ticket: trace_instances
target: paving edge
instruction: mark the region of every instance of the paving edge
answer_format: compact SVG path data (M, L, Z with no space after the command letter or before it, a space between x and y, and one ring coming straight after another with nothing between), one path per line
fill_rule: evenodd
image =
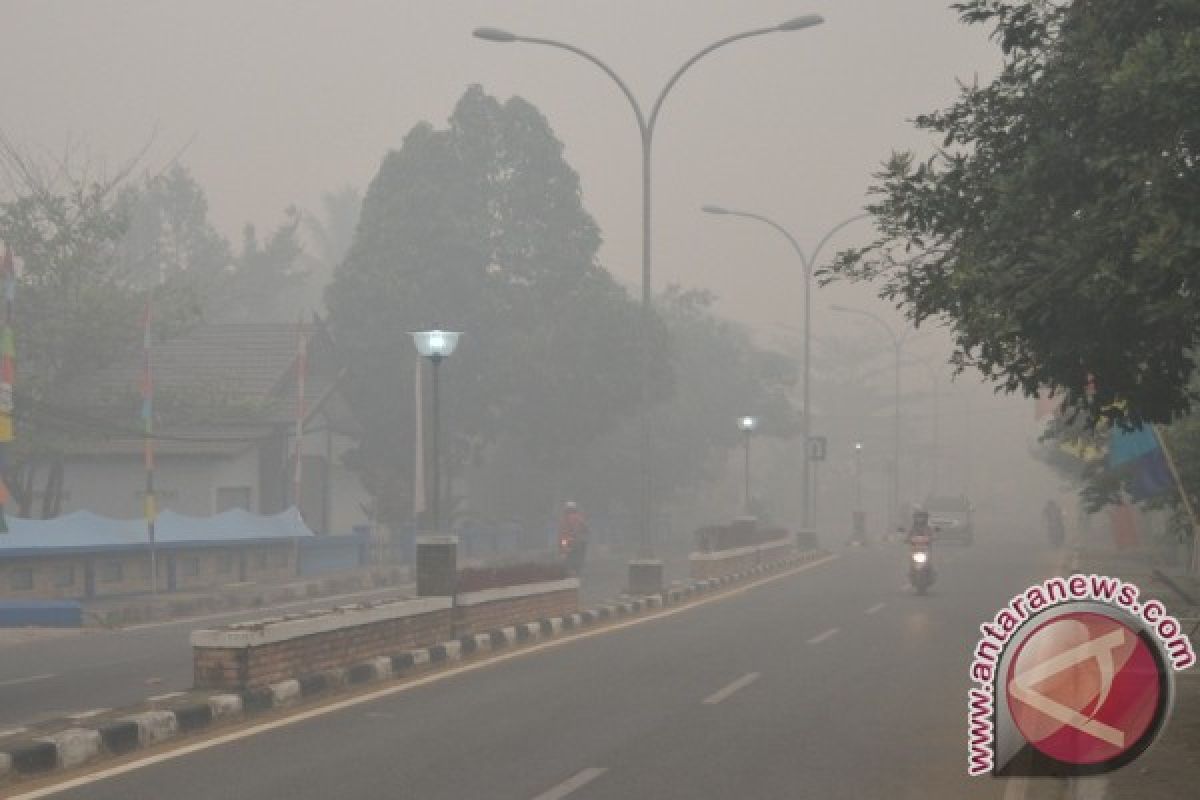
M345 667L309 674L241 692L215 693L202 700L166 710L145 710L109 720L95 728L76 726L41 737L0 752L0 784L12 779L41 776L57 770L67 770L110 757L117 757L258 713L292 706L308 699L379 681L404 677L474 655L556 637L602 623L688 602L702 595L826 557L831 554L818 548L804 551L733 574L699 580L649 596L625 596L584 611L512 625L350 665Z

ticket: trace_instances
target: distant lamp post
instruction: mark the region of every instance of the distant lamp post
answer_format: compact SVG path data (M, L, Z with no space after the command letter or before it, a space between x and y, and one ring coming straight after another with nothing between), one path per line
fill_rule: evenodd
M744 441L744 511L748 517L751 513L750 453L751 447L751 440L758 426L758 419L753 416L742 416L737 423L743 435Z
M412 332L413 340L419 355L429 360L432 365L432 417L431 444L433 468L432 483L432 510L434 531L440 533L442 524L441 509L441 492L440 479L442 470L439 443L440 422L439 417L439 365L455 351L461 333L438 330Z
M877 315L868 311L833 304L830 309L837 312L859 315L871 319L883 329L891 340L894 351L894 399L892 477L888 513L893 523L899 520L900 494L899 480L901 445L901 411L900 407L901 387L901 372L903 347L911 331L897 332L894 327Z
M865 542L866 532L866 523L865 512L863 507L862 468L863 442L854 442L855 476L855 507L852 513L852 540L861 542Z
M856 221L868 217L866 213L854 215L840 222L829 229L810 252L806 253L793 234L780 224L763 215L746 211L734 210L714 205L706 205L701 208L704 213L715 215L740 217L761 222L774 229L788 241L801 262L805 284L805 297L803 327L803 342L804 354L802 378L802 396L803 410L801 444L804 452L808 454L812 435L811 426L812 418L811 395L811 331L812 281L814 269L821 251L828 241L843 228ZM815 523L813 510L816 498L815 485L810 458L806 457L802 466L802 524L805 529L812 529Z

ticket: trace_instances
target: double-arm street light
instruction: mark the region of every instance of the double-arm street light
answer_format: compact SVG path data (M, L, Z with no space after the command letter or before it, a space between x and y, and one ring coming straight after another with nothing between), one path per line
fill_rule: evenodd
M642 302L646 342L651 341L654 318L651 274L652 252L651 222L652 150L654 130L665 98L683 74L701 58L724 46L743 39L772 33L797 31L821 24L823 20L818 14L797 17L775 26L751 30L726 37L707 46L688 59L673 73L657 96L647 116L631 90L610 66L592 54L574 45L551 39L519 35L500 29L488 27L475 29L474 36L487 41L502 43L520 42L548 46L568 51L592 63L615 82L630 104L639 129L642 152L642 240ZM640 557L650 559L653 555L653 545L650 533L652 499L651 478L652 451L649 410L652 354L648 346L644 353L642 385L642 429L641 444L642 494L640 514Z
M781 225L769 218L755 213L728 209L713 205L706 205L701 209L708 214L737 216L758 221L768 225L786 238L799 258L803 269L805 288L805 298L803 328L803 360L802 397L803 409L802 432L804 459L802 465L803 502L802 513L802 528L811 529L814 524L812 509L814 502L811 472L811 455L809 447L811 436L811 416L810 389L811 367L811 312L813 271L819 254L827 242L844 227L869 215L864 213L852 216L835 225L822 237L810 253L806 253L792 234Z
M896 524L899 520L898 515L899 503L900 439L900 423L901 365L903 346L910 334L910 330L898 333L893 326L877 315L869 311L832 304L831 310L863 316L873 320L883 329L892 341L895 359L894 370L894 397L892 479L888 510L891 517L890 524Z

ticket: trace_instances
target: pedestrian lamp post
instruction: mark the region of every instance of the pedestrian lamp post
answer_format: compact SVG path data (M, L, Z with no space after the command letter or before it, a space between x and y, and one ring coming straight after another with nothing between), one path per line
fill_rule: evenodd
M739 419L739 428L743 434L744 444L744 512L746 516L751 516L751 496L750 463L751 440L758 426L758 419L753 416L744 416Z
M702 206L704 213L741 217L758 221L772 228L787 239L800 261L803 270L805 293L803 328L803 343L802 402L804 411L801 434L803 450L806 454L802 467L802 528L812 529L814 524L812 508L815 503L814 483L808 454L811 431L810 379L811 375L811 312L813 271L819 254L828 241L843 228L855 221L870 216L865 213L852 216L840 222L827 231L810 253L806 253L797 240L786 228L771 219L759 214L710 205Z
M865 541L866 530L865 513L863 506L862 468L863 442L854 442L855 494L855 506L852 515L852 539L859 541Z
M442 466L439 442L440 423L439 374L440 363L455 352L460 333L440 330L432 330L411 333L419 355L429 360L432 366L431 402L432 409L430 437L433 467L432 482L432 511L434 532L441 533L442 525L441 478Z
M652 338L654 318L652 287L652 148L655 128L664 100L685 72L703 57L722 47L740 40L773 33L798 31L822 24L823 18L815 13L797 17L777 25L733 34L708 45L687 60L673 73L657 96L647 115L626 82L607 64L592 54L574 45L557 40L519 35L492 27L477 28L473 35L488 42L503 43L519 42L547 46L567 51L588 61L600 69L616 84L631 106L640 135L642 156L642 301L644 330L648 341ZM639 518L639 560L630 564L630 590L645 589L647 594L661 590L661 563L653 560L654 547L651 536L652 488L652 447L649 405L651 394L649 386L652 378L652 354L648 348L643 356L641 390L641 437L640 450L642 493Z
M892 341L894 352L894 399L892 477L888 512L891 518L888 524L895 524L898 520L900 491L899 486L900 458L900 428L901 410L900 405L901 383L901 363L903 348L910 332L899 333L888 323L876 314L864 310L836 305L832 305L830 310L867 317L879 325Z
M855 471L855 481L856 489L855 494L856 498L855 507L857 511L862 511L863 507L862 479L862 460L863 442L854 442Z

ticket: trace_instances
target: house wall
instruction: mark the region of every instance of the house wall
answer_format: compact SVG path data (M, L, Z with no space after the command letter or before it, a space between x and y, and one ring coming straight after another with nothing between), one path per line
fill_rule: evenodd
M87 573L92 572L94 597L150 592L150 556L148 548L135 551L121 551L11 558L0 557L0 599L72 599L87 597ZM158 589L168 591L172 562L174 563L175 591L190 591L244 581L265 583L289 580L297 575L296 544L291 539L265 544L159 549L157 556ZM66 569L72 573L72 582L64 587L57 584ZM32 586L23 589L19 582L31 572Z
M260 449L250 445L236 456L195 456L159 455L154 476L159 509L202 518L217 513L217 493L220 488L250 487L250 512L271 513L282 509L264 509L260 471ZM113 518L132 519L142 516L145 476L139 455L71 456L65 465L63 513L84 510ZM355 474L342 465L342 457L355 443L347 437L335 435L332 439L332 461L329 468L331 514L328 530L322 530L322 520L305 520L316 533L350 533L354 527L368 522L362 508L369 498ZM305 456L324 456L327 450L324 431L306 433L304 447ZM276 468L282 476L287 466L281 462Z

